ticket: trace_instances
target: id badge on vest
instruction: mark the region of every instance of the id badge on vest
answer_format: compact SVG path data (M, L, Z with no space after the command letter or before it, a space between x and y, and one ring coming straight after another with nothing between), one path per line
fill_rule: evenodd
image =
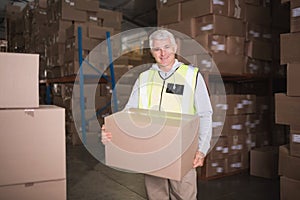
M184 87L184 85L176 84L174 85L173 83L169 83L167 84L166 93L176 94L179 95L183 95Z

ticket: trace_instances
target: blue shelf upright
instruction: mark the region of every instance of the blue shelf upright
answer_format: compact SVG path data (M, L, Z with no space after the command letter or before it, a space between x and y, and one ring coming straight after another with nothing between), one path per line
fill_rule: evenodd
M109 65L111 78L112 88L113 104L114 105L113 108L113 112L117 112L118 110L117 98L116 94L115 81L114 69L112 55L112 50L110 38L110 32L106 32L106 38L108 50L109 61Z
M81 120L82 136L82 140L83 144L86 144L86 124L87 120L85 118L85 109L84 92L84 88L85 78L95 78L95 75L85 75L83 72L83 67L82 63L85 62L93 69L101 75L100 79L102 77L104 77L107 81L108 79L103 74L103 73L87 61L83 60L82 51L82 29L79 25L78 30L78 50L79 62L80 66L79 73L80 94L80 104ZM112 111L116 112L118 111L115 84L114 68L113 64L112 55L112 51L110 37L110 32L106 32L108 50L110 74L111 74L112 94L113 98L114 110ZM103 106L103 109L100 109L100 111L106 108L110 104Z
M86 144L86 128L85 111L84 93L84 77L82 64L83 60L82 53L82 28L80 27L78 27L78 47L79 65L80 63L79 71L79 75L80 93L80 105L81 117L82 135L82 140L83 144Z

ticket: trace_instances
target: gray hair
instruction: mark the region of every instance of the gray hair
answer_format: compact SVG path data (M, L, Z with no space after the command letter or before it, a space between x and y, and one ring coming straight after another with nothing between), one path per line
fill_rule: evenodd
M173 34L166 30L158 30L154 32L149 36L149 46L151 50L153 47L153 40L164 40L169 38L171 42L171 43L175 48L176 50L177 46L177 45Z

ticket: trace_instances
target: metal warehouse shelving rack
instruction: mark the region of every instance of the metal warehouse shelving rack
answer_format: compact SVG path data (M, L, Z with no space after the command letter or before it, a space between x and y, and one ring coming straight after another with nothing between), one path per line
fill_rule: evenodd
M56 83L79 83L80 91L80 105L81 121L82 143L85 144L86 142L86 122L89 120L93 120L94 118L86 120L85 112L84 89L84 84L87 83L89 84L97 82L100 83L112 83L113 107L113 112L116 112L118 108L117 103L117 99L115 86L115 82L114 67L112 57L112 51L110 37L110 32L106 32L106 38L108 49L109 63L110 73L110 77L106 76L95 67L86 60L83 59L82 50L82 28L79 26L77 30L78 34L78 50L79 66L80 64L79 71L79 78L75 75L62 77L58 78L52 78L48 79L40 80L40 84L46 84L46 104L51 104L51 84ZM95 70L100 75L83 74L83 69L82 64L83 62L87 63L89 67ZM95 116L101 112L111 104L109 103L97 111Z
M84 85L86 76L83 74L83 70L82 63L85 62L92 68L99 73L100 77L97 76L95 77L92 74L91 76L95 78L98 78L104 77L105 78L99 70L85 60L83 60L82 51L82 28L78 26L78 51L80 68L79 69L79 75L80 95L80 103L81 115L82 141L84 145L86 142L86 124L84 104ZM115 82L114 69L112 57L112 51L110 37L110 32L106 32L106 38L108 49L109 62L110 74L111 80L110 81L112 85L112 91L114 108L114 112L118 111L117 110L117 102L115 86ZM105 80L109 81L107 78Z

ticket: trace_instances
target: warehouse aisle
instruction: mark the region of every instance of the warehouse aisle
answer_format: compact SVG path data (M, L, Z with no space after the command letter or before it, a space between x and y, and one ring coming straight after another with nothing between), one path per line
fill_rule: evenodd
M133 174L121 172L117 170L112 169L102 164L91 156L83 146L77 146L67 145L67 194L68 200L105 200L116 199L141 200L145 199L145 191L143 187L143 176L139 174Z
M273 180L258 177L250 176L248 172L243 173L218 179L214 180L206 181L198 181L198 199L205 200L279 200L280 196L279 191L280 191L279 184L279 179Z
M146 199L145 189L143 183L143 176L140 174L134 174L121 172L107 167L100 163L89 154L83 146L77 146L67 145L67 194L68 200L124 200L141 200ZM205 181L198 181L198 199L205 200L254 200L279 200L279 179L272 180L251 176L250 177L247 172L244 173L215 180Z

